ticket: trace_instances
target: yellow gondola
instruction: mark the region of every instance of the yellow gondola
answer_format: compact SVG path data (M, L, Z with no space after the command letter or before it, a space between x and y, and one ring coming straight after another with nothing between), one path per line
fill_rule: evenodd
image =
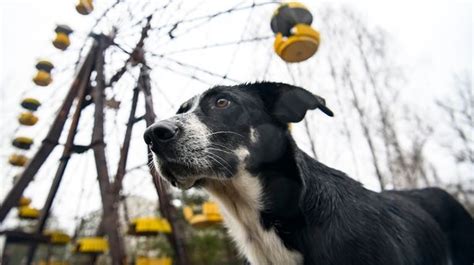
M36 75L33 79L34 83L39 86L47 86L52 82L52 78L50 73L40 70L39 70Z
M27 197L22 196L19 200L18 203L18 207L26 206L30 205L31 201L31 199Z
M314 55L317 51L319 46L320 40L320 36L318 32L313 29L309 26L302 24L296 26L292 29L293 35L288 38L283 37L281 33L277 34L274 44L274 48L277 54L285 61L290 63L303 61L309 58Z
M272 16L271 25L272 30L276 35L274 43L274 50L284 61L292 63L293 62L301 62L311 57L317 52L320 42L320 33L311 27L311 25L313 18L309 10L302 4L295 2L281 4Z
M91 0L79 0L79 2L76 6L76 8L77 12L83 15L87 15L91 13L92 12L94 8L93 5L93 1Z
M144 236L151 236L156 235L160 233L171 233L171 227L169 223L166 219L157 217L142 217L133 219L129 225L128 233L131 235Z
M17 137L12 141L12 145L20 149L27 150L29 150L30 149L32 144L33 144L33 139L28 137L23 137L19 136L21 137Z
M24 108L30 111L36 111L41 105L41 104L37 99L31 98L26 98L22 100L21 105Z
M183 208L183 213L186 219L191 225L195 227L200 228L206 227L222 223L223 219L218 207L216 203L210 202L205 202L202 206L202 213L195 213L198 211L194 211L192 207L187 206Z
M48 86L52 81L51 72L54 67L54 66L51 62L44 60L42 60L37 63L36 67L38 71L36 75L33 79L34 83L39 86Z
M40 265L69 265L69 262L65 261L46 261L42 260L37 264Z
M34 113L28 112L22 112L18 118L19 123L26 126L32 126L36 124L38 120L38 117L33 114Z
M69 35L73 32L71 28L66 25L58 25L55 30L56 34L56 36L52 43L53 43L54 47L61 50L65 50L69 47L70 43L70 40Z
M135 262L135 265L172 265L172 259L168 257L158 258L152 258L142 257L138 257Z
M14 166L22 167L23 166L28 162L28 158L26 156L19 154L11 154L9 158L9 163Z
M74 252L84 254L100 254L105 253L108 249L109 248L108 243L106 239L102 237L86 237L78 239L75 245Z
M71 240L71 237L67 234L61 231L47 231L43 234L50 237L50 243L54 245L64 245L68 244Z
M28 206L22 206L18 208L18 215L20 219L37 219L39 216L40 212L38 209Z

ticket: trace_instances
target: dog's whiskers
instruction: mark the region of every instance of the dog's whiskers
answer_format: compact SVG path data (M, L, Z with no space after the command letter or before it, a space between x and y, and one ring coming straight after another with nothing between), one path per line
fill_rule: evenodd
M226 151L218 148L208 147L205 149L212 150L213 150L225 153L232 154L232 152Z
M244 138L244 136L238 133L230 131L215 131L217 132L213 132L209 134L203 135L207 137L208 136L210 136L218 134L233 134L241 137Z
M233 152L235 151L230 148L224 145L219 144L215 143L211 143L211 145L209 146L214 147L218 146L216 147L221 147L226 149L232 152Z
M227 171L230 175L232 175L232 171L230 169L231 165L226 161L220 157L215 154L211 152L206 152L207 156L223 167L223 169ZM222 163L220 163L223 162L228 165L227 166ZM222 161L220 162L218 161Z
M211 151L205 151L206 154L209 154L220 159L220 160L224 162L230 167L232 166L223 158L219 156Z

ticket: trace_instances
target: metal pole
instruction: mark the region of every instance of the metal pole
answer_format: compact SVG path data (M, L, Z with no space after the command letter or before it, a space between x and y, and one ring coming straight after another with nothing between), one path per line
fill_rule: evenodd
M175 253L176 265L189 265L189 260L185 243L185 224L178 217L176 209L171 203L169 189L169 185L166 183L161 181L161 178L155 170L149 170L153 178L153 182L157 191L159 199L160 210L163 216L168 219L172 228L172 232L168 239L173 247ZM148 65L143 64L140 72L139 83L139 87L143 92L145 100L145 117L146 125L149 126L155 122L156 116L154 111ZM151 157L150 150L148 150L148 154L149 162L151 162Z
M122 183L126 172L126 167L131 138L132 134L133 125L135 124L136 120L135 115L138 101L139 91L138 87L136 87L133 93L132 104L129 117L125 134L122 147L121 148L119 161L115 178L113 186L113 191L115 195L117 202L119 201L119 194L122 187Z
M72 120L62 155L60 159L60 162L44 205L41 211L39 219L35 229L34 233L38 234L42 234L54 200L60 185L63 176L73 151L74 140L85 100L87 94L92 68L92 64L87 67L87 73L80 83L78 99L75 111L73 115ZM28 252L27 263L25 264L30 264L33 260L37 247L36 242L32 242ZM95 51L88 55L94 57ZM95 50L96 46L91 49Z
M104 101L105 97L104 58L104 51L107 46L108 37L101 35L97 37L99 42L99 51L96 57L96 86L94 89L94 101L95 105L94 122L94 126L92 136L92 143L94 154L103 207L103 225L105 233L108 237L108 241L110 246L110 253L113 265L121 265L126 264L126 259L124 243L119 230L120 226L119 221L118 206L115 202L111 184L109 181L109 174L107 166L107 162L105 153L104 130Z

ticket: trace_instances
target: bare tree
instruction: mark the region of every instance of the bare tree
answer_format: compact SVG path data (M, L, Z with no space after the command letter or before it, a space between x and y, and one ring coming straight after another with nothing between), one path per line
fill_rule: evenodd
M337 100L337 106L343 116L343 127L342 132L348 143L354 160L361 159L358 151L356 156L354 145L359 142L365 142L374 173L380 184L380 188L394 187L401 188L424 186L429 184L429 179L435 179L431 175L435 174L425 154L424 149L430 138L432 130L423 120L419 119L405 102L401 101L399 97L404 78L403 71L395 64L390 55L389 38L381 29L369 27L353 10L345 8L338 8L328 7L319 13L322 18L322 25L327 53L322 63L327 64L330 78L333 84ZM403 121L416 126L417 133L408 135L401 129Z
M461 169L460 174L471 176L471 179L466 179L459 175L457 183L446 184L446 188L451 192L472 211L474 211L474 206L472 202L474 182L472 178L474 170L474 104L474 94L472 86L471 76L467 73L454 76L454 88L456 93L453 98L439 100L437 104L445 114L448 127L449 142L440 143L449 151L458 168Z
M474 141L473 137L474 127L474 116L473 112L474 108L474 96L472 88L471 75L466 74L455 76L455 89L456 93L454 99L439 100L437 103L440 108L447 114L450 128L454 136L454 140L460 144L454 145L450 145L449 148L457 163L465 163L474 164Z

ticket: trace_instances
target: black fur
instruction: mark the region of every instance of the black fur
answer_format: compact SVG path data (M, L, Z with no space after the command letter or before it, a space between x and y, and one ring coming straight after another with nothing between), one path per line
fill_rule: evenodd
M390 191L378 193L364 189L361 185L341 172L325 166L306 155L292 143L288 148L286 158L294 158L297 169L286 169L293 174L287 174L287 179L294 178L295 171L301 180L301 189L291 190L284 188L271 186L265 190L265 194L275 194L288 193L284 197L299 197L299 211L290 216L282 216L288 208L279 210L275 207L268 207L268 212L262 213L262 222L268 227L274 225L287 247L303 253L305 264L428 264L451 264L447 261L452 259L452 264L472 264L474 260L474 223L471 217L461 205L443 190L436 188L406 191ZM264 179L273 178L263 171ZM283 164L279 163L272 166L278 168Z
M306 265L369 265L415 265L436 264L470 265L474 264L474 221L467 211L449 194L437 188L403 191L372 192L342 172L328 167L311 158L297 147L287 127L287 123L301 121L308 110L317 108L332 117L332 111L327 108L324 99L301 88L279 83L264 82L233 87L216 87L204 93L200 98L199 105L193 112L211 132L227 131L232 133L211 135L210 139L213 144L231 149L243 146L249 150L250 155L246 161L246 170L258 177L263 185L264 209L261 213L261 223L265 229L274 228L286 247L302 254ZM209 169L197 169L174 162L173 166L167 166L167 161L175 159L176 154L171 151L180 144L179 140L168 143L150 143L152 130L147 130L147 143L154 147L153 151L164 162L161 169L167 179L186 178L200 170L204 173L215 173L223 178L230 178L237 172L238 158L224 151L214 151L228 166L223 167L222 163L213 163ZM225 109L214 109L214 104L218 98L226 98L233 104ZM177 114L186 113L190 108L190 104L184 104ZM207 179L198 179L194 186L205 186ZM252 129L258 136L256 143L251 141ZM166 122L180 120L172 118Z

